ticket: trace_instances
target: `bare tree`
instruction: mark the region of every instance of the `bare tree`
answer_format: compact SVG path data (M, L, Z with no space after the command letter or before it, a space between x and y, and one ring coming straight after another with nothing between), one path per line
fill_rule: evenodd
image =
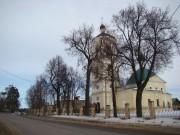
M54 105L55 101L56 91L54 91L54 90L50 84L48 84L48 94L47 92L48 97L47 100L48 98L48 103L51 103L49 104Z
M37 78L37 79L34 85L32 86L28 89L26 98L27 104L28 104L30 108L35 109L39 109L39 113L40 111L40 109L45 105L46 105L47 88L47 83L43 75L42 75L38 77Z
M82 74L81 76L78 71L74 71L74 69L71 75L72 75L72 86L71 95L72 103L73 111L76 112L77 112L76 103L76 98L81 95L85 93L85 81L83 77L82 78Z
M63 106L66 105L67 113L68 116L69 114L70 105L70 101L71 101L73 109L74 111L75 105L75 96L77 96L77 94L82 94L84 91L85 84L84 81L77 71L73 71L75 70L71 67L67 67L66 74L66 75L63 80L63 93L64 99Z
M36 87L35 92L37 99L37 103L39 111L40 114L40 109L44 106L46 105L47 93L47 82L45 78L45 76L41 75L38 77L37 78L35 86Z
M60 114L60 96L62 95L63 91L63 82L66 75L66 71L67 67L62 58L60 57L62 56L56 56L56 57L49 61L49 63L47 65L46 70L46 74L49 80L49 84L51 85L53 89L56 93L57 107L58 114Z
M34 88L35 90L34 86L35 85L32 86L27 90L26 101L28 105L31 109L35 109L35 105L34 94Z
M73 89L73 95L72 93L73 96L72 97L80 96L81 94L85 93L85 88L86 84L85 86L85 81L84 77L80 74L79 73L77 70L74 75L74 81L73 86L74 84Z
M171 65L173 56L175 51L179 50L180 41L178 35L179 31L177 26L177 22L173 21L169 16L169 12L167 8L164 12L159 8L153 8L149 11L143 3L137 3L137 6L130 6L126 9L120 11L114 15L112 21L119 34L120 39L118 44L119 50L119 56L123 65L130 68L128 70L132 71L137 88L136 105L137 117L142 117L142 94L145 87L153 71L154 72L158 72L162 70ZM147 75L144 79L144 74L145 70L148 71Z
M90 81L91 65L92 61L96 58L96 53L92 53L93 48L91 42L93 38L93 34L94 30L93 26L88 26L84 25L80 27L77 30L73 30L69 35L63 37L63 41L67 44L69 44L69 46L66 50L72 54L72 55L76 55L79 56L79 62L83 65L86 70L86 84L85 101L85 107L86 107L85 111L85 115L88 116L89 114L89 93Z
M65 87L64 91L65 95L64 93L64 99L67 99L65 100L64 100L67 104L66 103L67 107L66 105L67 109L67 115L69 115L70 100L71 92L72 94L73 80L74 79L73 76L74 72L72 67L68 67L66 73L66 75L64 79L64 89Z

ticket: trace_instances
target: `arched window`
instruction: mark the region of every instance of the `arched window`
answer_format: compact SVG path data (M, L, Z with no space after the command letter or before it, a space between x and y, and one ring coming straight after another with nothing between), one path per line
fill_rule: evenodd
M110 83L109 88L112 88L112 83Z
M97 107L96 105L97 109L96 108L98 114L99 112L100 114L100 104L101 103L97 102Z
M99 89L99 85L96 85L96 89L98 90Z

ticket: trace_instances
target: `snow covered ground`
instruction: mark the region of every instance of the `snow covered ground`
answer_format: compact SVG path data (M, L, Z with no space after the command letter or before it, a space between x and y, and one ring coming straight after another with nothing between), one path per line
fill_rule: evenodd
M152 119L152 120L146 118L148 117L138 118L137 118L133 116L132 115L131 119L123 119L123 115L119 115L119 117L117 118L112 118L114 117L104 119L104 114L97 114L96 117L77 116L71 115L72 116L62 115L53 115L52 117L62 118L69 119L78 120L91 121L105 123L110 124L114 124L137 125L153 125L164 126L175 127L179 128L180 126L180 111L176 111L178 112L171 112L168 114L164 114L169 112L163 112L163 115L158 116L156 119ZM174 114L175 116L172 115ZM146 114L145 116L147 116ZM165 116L167 117L164 117Z

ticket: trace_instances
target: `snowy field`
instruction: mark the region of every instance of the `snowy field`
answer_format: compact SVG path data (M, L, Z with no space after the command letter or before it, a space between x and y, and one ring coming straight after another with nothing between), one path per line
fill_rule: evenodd
M64 118L76 120L92 121L97 122L111 124L122 124L129 125L127 124L134 125L153 125L164 126L175 127L179 128L180 126L180 111L172 111L170 112L159 112L156 114L157 118L152 120L148 119L149 118L149 114L143 114L143 118L136 118L136 116L133 112L131 115L131 118L126 120L125 118L124 120L124 114L118 114L118 118L113 118L111 115L111 118L104 118L104 114L96 114L96 117L77 116L71 115L72 116L62 115L54 115L51 117Z

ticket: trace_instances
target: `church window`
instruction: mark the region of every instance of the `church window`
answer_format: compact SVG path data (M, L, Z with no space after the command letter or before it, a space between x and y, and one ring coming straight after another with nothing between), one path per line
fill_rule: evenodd
M152 88L153 87L150 87L150 91Z
M99 85L96 85L96 89L98 90L99 89Z
M163 108L165 108L165 102L163 100Z
M97 46L95 49L95 53L98 54L99 50ZM97 54L97 56L98 56L98 55Z
M112 54L112 50L110 45L108 44L107 43L105 50L107 56L111 56Z
M159 106L159 99L157 99L157 106Z
M168 108L170 108L170 102L168 102Z
M99 97L97 97L97 100L99 100Z
M157 90L157 87L154 89Z
M98 69L99 71L98 67L95 67L95 78L98 78L98 73L99 75Z
M98 45L95 49L95 54L97 59L102 55L102 51L100 51L100 47Z
M148 104L149 104L151 100L149 98L148 100Z
M109 86L109 88L112 88L112 82Z
M163 88L160 89L163 90Z

